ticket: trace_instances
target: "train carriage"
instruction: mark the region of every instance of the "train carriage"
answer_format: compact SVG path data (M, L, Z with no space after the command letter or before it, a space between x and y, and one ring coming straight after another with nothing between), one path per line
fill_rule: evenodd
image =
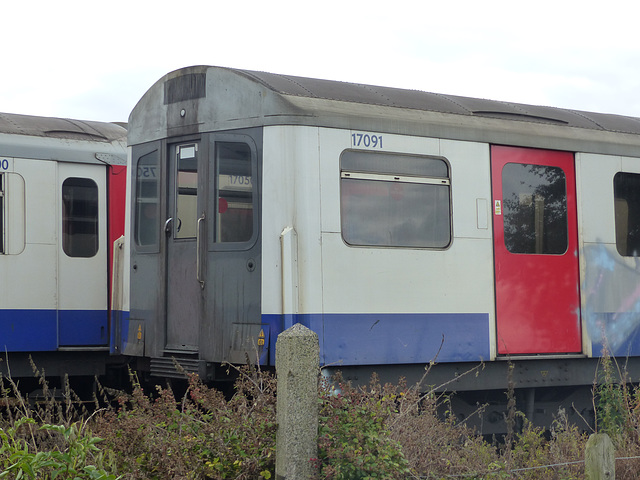
M480 396L507 387L507 364L514 365L512 377L529 416L543 416L560 398L588 406L588 394L602 349L627 358L631 374L638 376L640 301L637 256L640 245L640 119L223 68L200 66L178 70L163 77L144 95L129 117L130 179L130 318L122 318L116 343L122 353L148 359L152 375L175 376L174 360L205 378L216 378L218 364L253 359L273 366L276 336L294 323L303 323L319 335L322 364L342 370L349 378L366 381L373 370L389 381L404 376L417 381L431 361L430 385L455 379L447 388L469 393L460 397L460 411L470 410ZM461 374L481 361L486 363L480 376ZM486 419L501 417L498 406Z
M109 361L110 329L109 291L113 241L124 233L126 162L126 129L121 125L107 123L0 113L0 372L15 377L34 376L29 357L50 376L103 374Z

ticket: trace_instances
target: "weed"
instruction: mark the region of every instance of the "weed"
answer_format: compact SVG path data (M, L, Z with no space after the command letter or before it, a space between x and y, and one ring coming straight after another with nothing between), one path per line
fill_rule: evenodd
M61 392L53 392L42 379L38 399L22 396L12 379L0 377L0 400L4 407L0 422L0 478L161 479L208 479L269 480L275 478L276 382L272 374L255 367L238 368L234 391L230 399L189 375L186 393L177 399L169 385L145 391L133 374L129 393L98 387L92 414L85 410L65 381ZM516 408L513 381L507 393L507 422L511 427L502 447L489 443L449 412L443 420L438 413L448 397L435 393L439 388L408 387L405 383L382 385L375 375L366 387L353 387L337 376L338 391L325 382L320 384L317 480L387 478L548 479L574 480L584 477L584 450L587 436L570 423L565 410L560 410L548 432L532 426ZM640 455L640 392L631 388L614 360L605 356L594 392L598 429L613 436L619 460L616 465L616 479L636 478L640 462L633 457Z

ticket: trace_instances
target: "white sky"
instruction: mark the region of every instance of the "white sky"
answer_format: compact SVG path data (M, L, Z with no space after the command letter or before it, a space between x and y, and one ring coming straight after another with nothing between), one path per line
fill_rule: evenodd
M640 5L637 1L511 0L337 0L259 0L33 0L1 2L0 15L2 46L0 50L0 111L5 112L107 121L125 121L137 101L154 82L168 72L188 65L207 64L476 97L636 116L640 117Z

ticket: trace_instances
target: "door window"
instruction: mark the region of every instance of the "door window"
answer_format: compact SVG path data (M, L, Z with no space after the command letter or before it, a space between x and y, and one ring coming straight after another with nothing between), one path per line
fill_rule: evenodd
M63 225L63 250L70 257L94 257L98 250L98 187L92 179L71 177L64 180L62 187L63 213L62 219Z
M250 148L247 144L238 142L216 142L217 184L218 188L217 203L217 213L215 241L220 243L233 242L246 242L252 239L254 224L254 206L255 190L254 179L252 175L252 161Z
M523 254L562 254L567 250L568 240L566 182L564 171L560 167L515 163L507 163L502 171L504 234L505 246L509 252Z
M196 234L198 215L198 177L197 148L197 144L191 144L178 146L177 153L176 200L176 215L175 238L195 238Z

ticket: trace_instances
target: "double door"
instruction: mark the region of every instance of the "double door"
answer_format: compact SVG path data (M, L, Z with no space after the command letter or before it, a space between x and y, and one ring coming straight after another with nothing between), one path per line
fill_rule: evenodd
M255 253L252 249L257 233L255 182L256 174L256 152L249 140L242 136L210 136L207 141L190 141L167 145L167 174L168 182L166 212L163 229L166 240L165 264L166 288L166 336L165 351L197 351L203 348L220 351L225 348L219 339L233 322L243 323L248 307L246 303L254 299L242 294L249 291L248 284L255 282L253 272L256 267Z

